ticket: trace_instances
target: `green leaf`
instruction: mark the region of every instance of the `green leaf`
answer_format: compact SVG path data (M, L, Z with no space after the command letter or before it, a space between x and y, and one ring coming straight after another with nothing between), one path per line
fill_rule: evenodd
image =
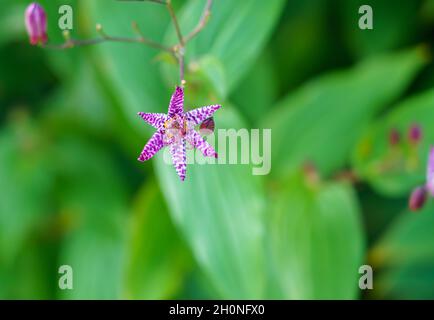
M308 79L322 71L331 69L337 65L341 66L343 62L341 58L344 54L340 41L340 37L336 37L336 25L331 23L330 6L330 0L305 0L303 1L287 1L285 6L284 15L281 19L278 30L275 34L270 46L274 66L279 77L278 87L280 92L288 92L288 90L299 86L302 81Z
M261 121L263 116L269 112L272 106L274 106L277 95L277 82L274 70L273 69L273 58L268 50L266 53L261 56L247 74L244 81L238 86L237 90L233 92L231 99L240 109L245 117L253 124L256 124Z
M341 0L337 2L341 10L339 10L341 27L345 37L345 41L354 57L360 57L377 54L409 44L414 39L420 28L420 16L422 12L422 0L401 0L399 6L393 7L393 14L391 14L391 9L390 2L386 0L364 1L366 0ZM363 30L359 28L359 19L364 15L359 13L359 8L363 5L371 5L373 12L373 30Z
M354 192L350 186L344 184L330 183L313 187L307 184L301 175L295 175L286 183L284 188L272 196L272 206L269 227L271 255L274 267L275 280L282 291L282 297L286 299L353 299L358 296L358 268L362 264L364 251L364 240L358 205Z
M205 29L192 41L187 45L187 59L189 63L200 60L202 56L209 55L220 61L221 65L224 66L224 72L227 83L228 92L232 91L244 76L260 54L280 16L285 2L281 0L272 0L266 1L258 0L242 1L221 0L214 1L211 17ZM180 23L183 34L187 34L194 29L200 18L206 2L193 0L187 3L180 15ZM168 42L176 43L176 38L171 25L168 32ZM171 83L177 80L172 72Z
M249 165L219 164L202 165L198 163L188 166L186 181L181 182L172 165L164 162L164 156L161 152L156 161L157 175L173 219L190 246L199 265L210 279L219 293L221 298L234 299L259 299L264 297L265 276L264 249L264 196L261 185L261 177L253 175ZM236 113L228 107L223 107L215 116L218 128L239 128L243 125ZM226 150L218 149L219 158L226 158ZM203 158L198 154L195 160L202 162Z
M59 201L61 208L61 212L68 216L69 222L66 235L59 258L59 265L70 265L73 270L73 290L59 290L60 297L70 299L116 299L121 298L124 266L126 253L126 189L125 183L119 176L109 155L99 147L78 139L65 137L57 141L54 156L54 163L61 166L59 180L63 182Z
M388 114L384 116L369 128L356 147L353 153L352 162L356 172L360 177L368 182L379 193L389 196L400 196L408 194L414 187L425 182L426 167L429 147L434 140L434 129L432 125L434 118L434 90L429 90L402 102L398 105ZM417 123L423 131L422 141L416 145L411 144L408 139L409 128ZM389 134L392 127L400 132L401 143L393 147L389 145Z
M0 260L6 265L12 262L29 234L40 219L50 213L50 196L54 183L53 171L46 156L48 145L42 134L37 130L24 113L16 112L15 117L11 124L3 128L0 137L0 239Z
M329 174L344 165L352 147L359 137L365 127L375 114L403 92L417 72L422 66L426 60L426 53L421 48L396 54L377 57L359 64L350 70L326 75L309 83L287 97L279 105L265 121L262 127L272 129L273 167L272 174L277 175L286 173L298 167L306 161L313 161L321 173Z
M179 290L184 279L186 268L189 263L189 253L182 244L177 232L171 221L162 195L156 188L154 183L149 183L137 194L130 223L130 235L128 262L125 290L127 299L168 299L173 298L175 293Z
M369 256L371 265L373 266L374 270L378 270L376 278L374 282L374 296L378 298L413 299L433 299L434 295L432 289L434 285L434 254L432 248L432 244L434 240L434 204L432 200L421 211L416 214L409 211L405 211L401 214L383 237L371 250Z

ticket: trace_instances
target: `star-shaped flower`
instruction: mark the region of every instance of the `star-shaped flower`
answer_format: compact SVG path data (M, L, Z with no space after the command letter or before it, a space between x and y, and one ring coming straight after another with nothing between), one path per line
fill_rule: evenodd
M169 146L174 166L181 180L184 181L186 174L186 141L193 147L200 150L204 156L217 158L217 154L213 147L207 142L202 137L194 128L213 115L222 106L218 105L211 105L195 109L184 113L184 93L182 88L177 87L171 99L169 106L168 114L156 113L147 113L139 112L138 115L142 117L146 122L156 128L157 130L145 146L138 159L143 162L151 158L161 149L165 146Z

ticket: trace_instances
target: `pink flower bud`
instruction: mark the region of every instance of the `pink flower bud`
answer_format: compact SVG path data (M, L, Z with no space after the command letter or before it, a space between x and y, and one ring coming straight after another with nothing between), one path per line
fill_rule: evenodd
M415 144L419 143L422 138L422 131L421 127L417 124L413 124L410 128L408 133L408 137L411 143Z
M27 8L25 12L25 23L28 34L29 34L30 41L31 45L44 44L48 41L47 32L47 19L46 14L42 6L35 2L30 4Z
M426 186L421 186L414 189L409 199L409 206L410 210L415 211L417 211L421 209L424 205L426 201L427 197L427 191L425 187Z
M395 128L392 128L389 133L389 144L392 146L397 145L400 141L401 136L400 135L399 131Z

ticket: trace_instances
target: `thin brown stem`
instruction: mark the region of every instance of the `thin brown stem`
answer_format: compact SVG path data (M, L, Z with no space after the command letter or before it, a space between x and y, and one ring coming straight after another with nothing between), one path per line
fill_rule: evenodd
M187 43L190 41L202 31L205 27L208 21L211 14L211 10L213 2L212 0L207 0L203 13L199 22L193 31L185 37L185 43Z
M184 87L186 81L185 80L185 55L183 54L178 54L178 58L180 74L180 82L182 87Z
M126 1L133 2L151 2L159 4L166 5L166 1L164 0L117 0L119 1L123 1L128 2Z
M153 41L145 37L141 30L136 22L133 22L132 26L134 31L139 35L143 43L151 47L162 50L167 52L174 53L174 52L173 48L167 47L159 43Z
M184 47L185 46L185 42L179 25L178 20L174 11L173 7L171 3L171 0L166 0L166 5L170 15L175 28L179 43L181 47Z
M47 44L42 46L49 49L53 49L62 50L82 46L94 45L106 42L132 43L143 44L150 47L168 52L174 55L174 50L171 48L162 45L146 38L140 33L139 34L140 37L136 38L120 37L107 35L102 29L101 25L97 25L97 31L100 35L100 38L82 40L76 39L72 39L69 37L69 33L65 33L65 42L59 45ZM135 29L136 32L140 32L137 26Z

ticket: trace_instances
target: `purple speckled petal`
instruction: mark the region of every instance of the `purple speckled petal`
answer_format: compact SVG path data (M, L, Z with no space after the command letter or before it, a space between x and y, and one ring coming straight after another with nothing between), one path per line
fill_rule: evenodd
M427 170L427 182L426 186L431 196L434 196L434 147L433 145L430 149L428 161Z
M171 98L171 100L169 106L168 115L169 117L173 117L176 115L180 115L183 113L184 93L182 88L180 87L176 87L176 89L174 93Z
M147 113L139 112L138 115L143 118L146 122L152 126L157 129L159 129L163 128L165 122L167 121L168 117L166 114L158 113Z
M185 139L179 139L170 145L170 149L174 166L181 181L184 181L186 176L186 144Z
M138 160L143 162L144 161L148 160L151 158L164 146L163 141L163 133L159 131L158 130L151 138L145 146L143 150L138 159Z
M200 124L200 123L209 118L214 114L214 112L218 110L222 106L218 105L210 105L212 106L207 106L195 109L190 111L186 113L186 118L187 120L192 122L196 125Z
M199 149L203 154L204 156L209 157L216 157L217 159L217 154L213 147L206 141L203 139L201 135L194 130L190 130L187 136L186 137L187 141L195 148Z

